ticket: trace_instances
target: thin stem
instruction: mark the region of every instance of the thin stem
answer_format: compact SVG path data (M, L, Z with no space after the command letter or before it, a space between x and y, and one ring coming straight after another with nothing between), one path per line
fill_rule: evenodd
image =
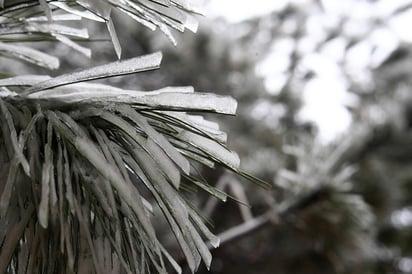
M220 240L220 245L222 245L226 243L234 240L242 236L246 235L267 224L271 221L274 216L274 212L272 211L268 211L260 216L249 220L245 222L240 225L233 227L217 235Z

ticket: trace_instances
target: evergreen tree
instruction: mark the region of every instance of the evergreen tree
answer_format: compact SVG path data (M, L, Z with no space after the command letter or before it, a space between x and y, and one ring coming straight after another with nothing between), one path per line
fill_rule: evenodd
M185 5L186 1L1 1L0 20L0 54L27 62L1 61L0 98L1 123L0 142L0 272L20 273L45 271L68 273L76 270L80 273L116 271L121 273L194 272L202 258L210 272L202 267L198 273L374 273L412 273L411 237L410 144L411 106L409 65L411 56L407 41L395 37L387 23L410 12L412 3L405 1L391 8L382 1L351 1L350 12L338 11L331 14L327 1L290 1L273 13L231 26L224 23L204 21L198 34L171 35L170 29L196 29L193 18L194 7ZM342 76L353 99L348 106L353 121L346 133L327 145L318 142L316 125L301 118L305 85L320 76L319 64L332 50ZM219 117L219 124L231 134L230 146L240 154L243 169L273 183L271 192L243 182L232 171L258 183L263 183L240 170L237 156L226 147L226 134L213 122L192 114L198 111L212 119L206 112L233 114L232 98L194 92L180 85L194 86L195 90L212 90L238 99L238 117ZM288 66L280 68L281 62L272 64L274 75L271 88L256 72L256 65L269 57L280 44ZM107 32L111 45L97 36L90 39L81 25L94 20L103 24L87 24L92 33ZM372 56L364 68L351 63L351 57L362 51L361 58ZM159 49L166 60L159 70L119 77L114 76L157 68L161 57ZM121 52L127 59L104 67L101 62L110 62ZM53 76L35 75L53 73L38 66L56 69L58 54L61 67ZM88 55L96 42L93 58L72 58L71 54ZM220 238L220 247L214 251L212 264L209 250ZM215 237L204 224L205 220L213 222ZM366 7L374 16L360 16ZM45 43L62 42L51 50ZM166 36L151 32L158 27ZM377 37L388 37L383 46ZM94 84L84 82L106 78ZM87 70L91 63L99 68ZM156 90L150 93L131 90ZM137 27L136 21L149 28ZM124 19L125 14L136 20Z

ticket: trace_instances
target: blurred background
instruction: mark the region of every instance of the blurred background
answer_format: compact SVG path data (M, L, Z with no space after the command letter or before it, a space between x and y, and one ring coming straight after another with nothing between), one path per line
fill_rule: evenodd
M198 33L176 34L178 45L174 47L164 35L149 30L115 13L114 18L125 58L160 50L164 53L163 64L159 70L136 75L110 79L112 84L126 88L150 90L172 85L191 85L198 91L230 95L239 100L238 113L235 117L210 118L218 121L228 134L230 147L239 153L244 170L272 184L270 191L253 185L219 169L202 171L210 183L229 193L234 198L223 205L205 195L187 193L210 222L214 232L222 237L221 247L215 250L210 273L287 274L379 273L412 273L412 31L412 0L285 0L267 1L205 0L205 16L200 18ZM52 50L59 56L67 56L57 74L77 68L91 67L90 60L63 45L55 45ZM102 28L99 36L93 46L93 60L98 63L116 60L116 56L106 30ZM21 71L28 68L17 63L8 69ZM162 235L167 244L169 235ZM198 273L209 273L203 268ZM101 28L92 24L89 28Z
M355 0L235 1L209 1L209 16L201 23L198 36L183 38L191 41L187 49L186 42L180 42L190 61L180 64L179 69L190 68L176 74L188 76L198 71L197 76L189 81L199 90L209 90L234 96L240 103L237 117L225 121L231 146L240 153L244 169L274 184L270 194L247 184L236 188L236 179L220 176L218 182L227 184L226 190L241 200L245 199L252 207L249 212L236 204L218 205L211 215L217 230L230 239L215 252L211 273L412 273L412 227L411 118L411 51L412 1L404 0ZM266 222L261 221L271 209L276 213ZM256 225L256 229L248 230L240 224Z

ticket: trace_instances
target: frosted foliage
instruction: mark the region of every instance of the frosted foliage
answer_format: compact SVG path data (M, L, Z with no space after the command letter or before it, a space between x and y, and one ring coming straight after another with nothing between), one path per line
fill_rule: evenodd
M46 99L56 99L61 100L66 103L87 102L118 103L125 103L146 108L161 109L201 110L227 114L236 114L237 103L233 98L219 95L202 93L197 93L177 92L157 92L153 93L127 90L119 90L115 88L111 90L105 87L101 89L95 86L90 90L84 90L84 84L79 86L73 86L72 90L69 86L39 92L28 95L29 98ZM53 79L47 82L52 83Z
M0 86L23 86L27 85L29 86L37 84L37 83L51 79L51 77L46 75L22 75L20 76L12 77L10 78L0 79Z
M89 38L88 30L84 28L80 29L74 28L59 24L42 24L32 23L25 28L29 31L49 33L67 35L80 38Z
M152 156L155 161L164 172L167 177L176 188L178 189L180 185L180 173L173 162L171 160L159 146L154 142L150 139L148 139L147 144L147 148L152 152Z
M71 73L56 77L47 81L42 82L26 90L28 94L38 91L68 84L108 77L116 75L122 75L129 74L152 69L157 68L160 64L163 55L159 52L139 57L132 58L124 61L120 61L99 66L88 69L78 72Z
M102 18L87 10L81 10L73 8L66 4L62 2L50 2L50 6L51 5L55 6L72 14L79 16L83 18L101 22L105 22L106 21Z
M6 53L11 56L18 58L37 65L51 69L57 69L59 66L59 59L55 57L33 49L28 47L21 46L2 43L0 41L0 53Z
M9 223L10 211L28 215L14 216L22 230L13 243L6 239L0 253L0 261L4 261L3 250L12 252L6 263L0 263L0 272L19 272L32 261L46 272L82 272L84 262L90 263L86 272L107 273L167 273L168 261L179 274L183 271L173 257L159 241L157 227L152 225L152 219L163 218L168 224L192 272L197 270L201 261L209 268L212 258L209 248L219 246L219 239L208 228L199 214L182 194L186 189L201 190L225 202L228 195L204 181L196 164L211 166L220 165L246 178L252 177L239 169L239 156L226 147L226 134L219 129L219 125L193 113L204 112L234 115L238 104L232 97L195 92L193 87L167 87L152 91L127 90L105 84L85 82L151 70L159 68L162 58L161 52L114 62L53 77L46 75L18 75L0 79L0 115L3 121L0 126L3 145L11 160L7 167L7 176L0 200L0 217ZM10 1L3 7L4 2L0 0L0 33L7 43L0 42L0 54L18 59L51 69L58 69L60 59L29 47L15 44L10 40L58 42L91 58L92 52L87 42L92 41L87 29L80 27L83 19L104 23L118 58L121 56L121 46L110 13L115 9L149 28L161 30L172 42L176 42L172 31L197 30L198 24L195 16L200 11L196 0L130 0ZM26 238L41 239L33 244L47 248L47 252L32 251ZM23 209L15 210L16 201L13 197L23 197L27 192L29 196ZM30 231L32 221L44 228ZM29 187L21 194L16 182ZM62 236L56 244L48 245L58 234ZM86 249L91 258L83 258L81 253ZM50 253L57 260L49 260Z
M197 135L187 131L182 131L179 135L180 138L198 148L205 153L211 156L220 162L234 169L238 169L240 164L239 156L234 152L230 151L225 147L209 139L202 136Z

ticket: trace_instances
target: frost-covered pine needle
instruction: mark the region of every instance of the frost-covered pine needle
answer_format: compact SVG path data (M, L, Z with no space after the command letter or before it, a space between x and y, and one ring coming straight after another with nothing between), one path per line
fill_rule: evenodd
M169 266L178 272L182 271L175 259L159 241L155 221L160 218L166 219L193 273L202 259L208 268L211 262L211 255L206 241L216 247L220 242L209 230L198 213L189 206L181 190L183 178L194 189L201 189L221 200L226 201L226 195L202 180L191 165L222 166L250 179L254 178L240 170L238 155L225 146L226 134L215 124L192 112L207 112L234 115L238 104L233 98L211 94L194 92L192 87L170 87L150 92L130 90L99 84L84 82L103 78L140 72L158 68L162 57L160 52L54 77L43 75L20 75L0 79L0 269L0 273L120 273L167 273ZM161 29L172 40L170 29L182 31L187 28L195 31L197 26L191 14L198 11L191 1L170 0L160 1L92 1L77 0L73 1L0 1L0 54L52 69L58 68L59 59L37 50L9 42L52 40L59 41L89 56L90 50L76 43L72 38L87 40L89 36L86 30L65 26L66 22L83 18L106 23L116 51L120 59L120 45L110 15L111 9L115 8L148 27Z

